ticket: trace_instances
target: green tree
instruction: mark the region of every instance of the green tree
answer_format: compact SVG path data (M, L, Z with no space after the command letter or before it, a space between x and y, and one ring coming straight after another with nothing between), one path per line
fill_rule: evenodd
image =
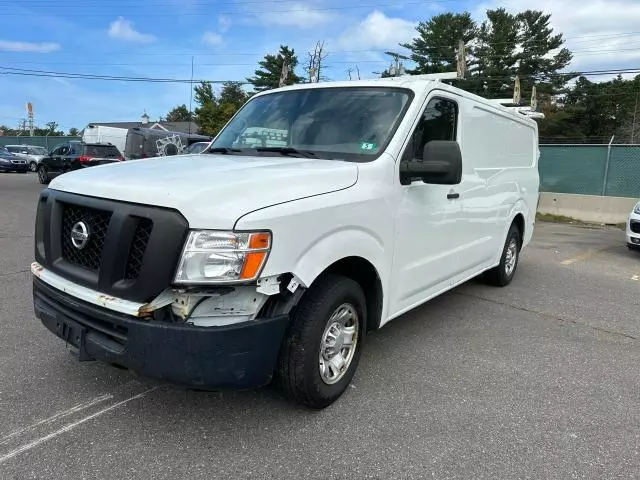
M228 104L234 106L237 111L248 99L248 95L242 88L242 84L239 82L225 82L220 93L219 100L219 104Z
M215 102L215 96L213 90L212 84L209 82L203 82L198 85L194 87L194 97L196 103L202 106L208 103Z
M46 123L46 129L50 135L52 135L58 133L63 133L57 131L58 125L58 123L53 121Z
M456 70L456 58L458 42L462 39L466 45L477 38L477 26L468 11L461 13L446 13L437 15L425 22L420 22L416 28L418 36L409 43L401 44L401 46L411 51L411 59L417 66L408 73L415 74L444 73Z
M520 24L517 16L509 13L503 8L486 11L487 18L481 25L477 32L477 44L474 50L475 64L470 76L469 89L487 98L506 98L511 97L513 90L513 83L511 79L515 79L519 57L517 51L520 29Z
M68 136L78 136L79 134L79 130L76 128L70 128L68 132Z
M286 63L288 72L284 85L290 85L303 82L305 80L294 73L298 64L298 60L293 49L291 49L287 46L281 46L277 55L267 54L259 64L260 68L254 72L255 76L246 80L253 85L254 90L258 92L279 87L284 64Z
M200 128L200 133L211 136L215 136L220 130L246 101L248 96L242 89L240 83L234 82L228 82L224 83L219 95L215 95L212 85L208 82L204 82L195 87L195 99L198 106L195 110L195 118Z
M486 20L478 27L468 12L439 14L424 22L420 22L416 29L418 35L409 43L400 45L411 51L411 58L416 65L412 74L449 72L456 70L457 45L460 40L464 41L467 64L467 77L465 81L456 81L457 86L489 98L511 97L516 74L520 76L522 93L525 98L531 93L531 87L535 84L540 94L554 95L563 92L571 76L557 74L570 63L572 56L567 48L562 48L564 41L562 34L555 34L550 26L550 15L538 11L528 10L514 15L501 8L486 11Z
M562 48L564 41L562 34L554 34L550 24L551 15L540 11L528 10L518 14L517 17L520 25L519 40L520 53L518 55L518 73L522 79L522 91L528 91L534 83L540 93L554 94L560 92L574 76L570 75L558 75L559 72L569 65L572 59L572 53L566 48ZM550 53L556 49L560 49L556 54Z
M190 112L185 104L183 104L175 107L167 113L166 117L166 121L171 122L188 122L191 118Z

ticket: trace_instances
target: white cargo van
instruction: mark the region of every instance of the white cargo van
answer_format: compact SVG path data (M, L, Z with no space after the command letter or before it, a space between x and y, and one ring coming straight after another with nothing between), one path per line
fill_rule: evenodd
M343 394L355 372L368 332L479 274L498 287L512 282L521 250L532 238L539 183L537 125L531 118L440 82L412 76L392 79L296 85L257 94L231 120L212 143L210 153L121 163L77 171L57 177L41 195L35 228L34 310L45 326L71 346L81 360L99 360L123 366L142 375L202 389L258 387L275 379L286 395L310 407L323 408Z
M105 144L112 144L124 155L128 131L128 129L123 128L89 124L83 131L82 142L90 144L96 144L100 143Z

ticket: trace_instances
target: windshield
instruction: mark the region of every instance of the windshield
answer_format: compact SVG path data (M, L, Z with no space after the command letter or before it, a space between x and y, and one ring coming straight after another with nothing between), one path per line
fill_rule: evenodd
M343 87L339 88L318 88L280 92L257 97L249 101L223 130L212 144L211 149L230 149L227 153L258 153L262 155L279 155L285 149L293 149L310 153L317 158L369 161L377 157L387 145L412 97L412 93L406 89L383 87Z

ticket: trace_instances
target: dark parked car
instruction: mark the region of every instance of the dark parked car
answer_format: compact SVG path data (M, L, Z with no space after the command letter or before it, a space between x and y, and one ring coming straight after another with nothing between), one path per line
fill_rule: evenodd
M123 160L122 154L114 145L108 144L89 144L77 141L60 144L52 150L49 155L42 159L38 167L38 175L40 183L45 184L49 183L51 179L61 174L71 171L102 164L118 162Z
M29 168L28 164L25 160L18 157L9 152L6 148L0 146L0 172L12 172L26 173Z

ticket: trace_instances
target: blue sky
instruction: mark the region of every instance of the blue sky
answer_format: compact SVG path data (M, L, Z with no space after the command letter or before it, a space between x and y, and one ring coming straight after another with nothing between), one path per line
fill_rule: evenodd
M302 61L318 39L324 41L328 53L326 75L331 79L345 79L347 68L357 66L365 79L388 66L389 60L383 53L388 48L399 50L398 43L413 38L416 23L440 12L470 10L479 21L484 10L499 5L515 11L533 7L553 14L553 26L568 38L567 43L576 53L573 69L640 67L640 49L628 48L640 46L640 3L636 0L514 0L481 2L466 0L415 1L360 0L113 0L106 2L91 0L4 0L0 16L0 67L94 74L189 79L191 74L191 56L195 57L194 78L213 80L242 80L251 75L264 54L276 52L281 43L294 48ZM177 104L189 103L189 84L140 83L5 75L0 75L0 123L15 127L24 116L26 102L32 102L37 125L56 120L63 129L82 128L90 121L135 121L145 111L155 120Z

